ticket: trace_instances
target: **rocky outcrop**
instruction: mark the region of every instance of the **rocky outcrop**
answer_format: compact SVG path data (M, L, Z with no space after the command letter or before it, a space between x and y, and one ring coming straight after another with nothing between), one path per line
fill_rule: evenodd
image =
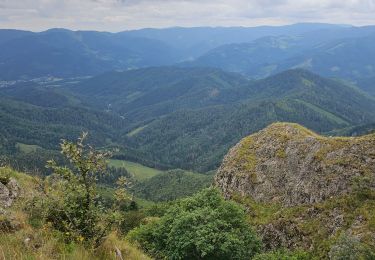
M20 191L20 187L18 183L15 179L11 178L4 183L0 182L0 208L6 208L11 206L15 198L16 199L19 195Z
M292 206L318 203L335 196L347 194L360 185L364 185L370 189L375 189L375 135L371 135L360 137L343 138L325 137L318 135L299 125L288 123L275 123L263 130L245 138L229 151L215 177L215 183L222 191L225 197L229 198L236 194L245 197L250 197L257 202L274 202L288 207Z

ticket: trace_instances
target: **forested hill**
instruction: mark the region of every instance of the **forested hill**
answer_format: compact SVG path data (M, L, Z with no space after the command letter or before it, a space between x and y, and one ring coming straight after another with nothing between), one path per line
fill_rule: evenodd
M114 103L114 110L125 106L127 115L138 115L129 119L134 127L124 138L124 142L132 148L141 152L145 158L182 168L204 171L216 168L228 148L244 136L262 128L275 121L286 121L297 122L319 132L325 132L350 126L374 122L375 100L355 88L333 80L326 79L304 70L290 70L266 79L253 82L240 77L215 70L177 69L157 68L119 74L113 82L110 77L93 78L89 82L99 82L94 89L96 99L111 98L119 101ZM132 107L123 99L115 97L114 93L121 97L123 92L127 96L134 97L138 95L141 103L144 93L150 90L152 101L142 108ZM173 109L165 109L172 103L164 102L165 95L157 95L163 93L163 87L167 88L169 93L181 93L174 97ZM150 79L147 83L144 79L139 84L139 78L128 76L138 74ZM85 83L83 92L89 92L89 84ZM166 78L175 84L164 85ZM196 82L205 82L203 89L200 84L195 85ZM192 97L200 103L190 102ZM112 96L108 94L113 90L111 86L115 86ZM144 109L148 114L138 113ZM147 122L143 122L142 118L148 118ZM130 104L139 104L131 100ZM122 82L120 75L125 75ZM215 95L208 95L214 91Z
M162 42L156 40L143 38L129 37L125 35L91 31L73 31L62 29L52 29L47 31L39 33L30 33L15 31L0 31L0 35L2 39L0 42L0 80L12 80L26 78L33 78L42 77L50 75L56 77L71 77L93 75L116 69L126 69L156 65L161 65L172 64L178 59L177 55L171 47Z
M236 43L224 45L211 50L192 61L186 62L181 65L186 66L207 66L219 68L229 71L238 72L253 78L263 78L283 71L288 69L299 68L307 69L324 76L329 77L335 77L363 83L366 83L362 80L375 76L375 66L374 62L375 52L374 42L375 38L375 27L369 27L350 29L350 33L346 34L337 34L331 31L332 35L328 35L326 31L322 31L304 34L297 37L288 35L263 37L252 42ZM373 91L373 87L366 84L362 84L364 89Z
M79 83L54 86L24 83L0 89L1 98L0 111L1 121L7 123L0 125L1 150L14 152L18 144L36 145L44 149L56 149L61 138L74 139L82 131L89 131L94 144L98 146L114 146L120 149L118 157L160 165L164 167L188 169L203 172L217 168L228 148L243 137L260 129L273 122L280 121L296 122L322 133L328 132L349 133L353 127L375 123L375 100L357 89L334 80L327 79L302 69L290 70L262 80L253 81L237 74L209 68L154 67L123 72L109 72ZM368 129L364 127L355 129Z
M283 121L298 122L318 132L324 132L366 122L374 122L375 116L372 111L375 111L375 103L373 99L350 87L334 81L325 79L310 73L300 70L294 70L248 85L255 92L246 100L239 103L199 109L178 111L144 126L135 134L129 137L129 140L135 148L143 150L154 160L184 168L190 168L202 171L216 168L229 147L245 136L264 127L272 122Z
M70 90L78 94L89 105L104 109L110 109L117 112L126 117L128 123L143 121L171 113L178 110L204 107L232 103L245 98L249 95L248 80L239 74L231 73L216 69L206 68L155 67L123 72L110 72L93 78L71 87Z

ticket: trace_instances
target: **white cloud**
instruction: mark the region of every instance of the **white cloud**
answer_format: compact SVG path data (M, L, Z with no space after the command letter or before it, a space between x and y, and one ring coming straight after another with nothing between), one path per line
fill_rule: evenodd
M249 26L269 24L274 25L301 22L321 22L355 24L356 25L375 24L375 0L0 0L0 28L18 28L34 30L42 30L53 27L62 27L74 29L91 29L96 30L119 31L129 29L148 27L193 26Z

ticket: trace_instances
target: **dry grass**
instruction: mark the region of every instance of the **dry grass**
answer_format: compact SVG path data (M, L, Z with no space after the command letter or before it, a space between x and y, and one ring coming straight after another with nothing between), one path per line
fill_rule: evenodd
M28 215L24 210L27 205L27 201L34 196L40 195L38 188L40 189L41 180L5 167L0 167L0 177L5 176L15 178L19 183L21 187L21 195L7 211L5 215L0 214L0 220L9 218L14 222L19 223L17 231L0 230L0 260L43 260L55 259L68 260L72 259L86 260L117 259L115 253L116 248L121 251L123 259L138 260L150 259L135 247L129 244L126 240L122 239L115 233L110 234L99 248L95 249L90 249L79 243L68 243L64 242L64 236L59 232L52 229L48 223L38 227L32 226Z
M43 229L37 230L26 228L14 233L0 233L0 260L27 259L36 259L41 260L48 259L71 260L69 259L91 260L118 259L115 253L117 248L121 252L123 259L146 260L151 259L135 247L131 245L125 240L120 238L114 233L108 236L108 237L100 247L96 249L86 249L83 245L74 243L68 244L64 243L54 231L49 229ZM27 238L29 238L30 242L25 242Z

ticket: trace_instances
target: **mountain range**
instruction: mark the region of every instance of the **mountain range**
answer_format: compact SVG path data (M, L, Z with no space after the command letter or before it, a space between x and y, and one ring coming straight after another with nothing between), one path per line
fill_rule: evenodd
M302 67L325 76L341 77L356 82L360 79L373 76L373 39L375 32L375 26L356 27L344 25L313 24L297 24L284 26L236 27L213 27L146 29L113 33L93 31L72 31L64 29L52 29L42 32L35 32L12 30L0 30L0 80L15 80L45 77L69 78L98 75L104 72L116 70L121 71L145 67L170 65L215 67L230 71L241 73L248 77L263 78L287 69ZM360 48L361 53L357 53Z
M274 122L286 121L299 123L317 132L328 135L358 135L372 131L375 120L375 68L375 26L358 27L343 25L315 24L297 24L286 26L237 27L145 29L115 33L88 31L72 31L64 29L53 29L38 33L14 30L0 30L0 119L5 123L0 126L0 150L5 154L19 154L22 145L47 151L55 151L62 138L72 139L83 131L89 131L93 144L100 147L116 148L115 156L120 159L126 159L157 167L172 169L179 168L203 172L216 169L228 149L242 138Z
M289 70L261 80L250 80L242 75L211 68L186 68L170 67L155 67L119 72L110 72L75 83L48 85L24 82L0 89L1 99L0 115L3 122L8 122L0 127L0 135L4 141L3 150L12 150L19 143L34 145L44 149L57 149L60 138L74 138L81 131L89 131L95 144L104 147L118 147L117 157L129 159L154 166L159 165L166 168L180 168L204 172L216 169L227 150L243 137L256 131L273 122L284 121L300 123L320 133L354 133L354 128L368 130L365 126L375 122L375 99L354 86L338 80L328 79L302 69Z
M263 78L273 74L278 73L287 69L299 68L303 68L327 77L333 77L345 79L353 82L357 82L363 79L374 77L375 73L375 65L373 62L375 54L374 42L375 40L375 33L374 28L370 27L351 29L349 30L357 30L357 33L352 33L347 36L337 34L337 38L333 37L322 37L326 31L312 33L297 37L293 36L274 36L261 38L249 43L240 43L224 45L214 49L199 57L193 61L184 63L183 66L204 66L215 67L230 71L237 72L253 78Z

